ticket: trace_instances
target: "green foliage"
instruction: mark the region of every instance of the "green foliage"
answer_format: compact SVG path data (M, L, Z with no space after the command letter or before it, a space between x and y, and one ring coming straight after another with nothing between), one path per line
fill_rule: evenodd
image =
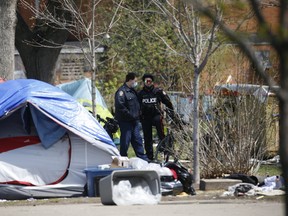
M255 173L259 176L267 176L267 175L271 176L278 175L278 176L282 174L282 170L280 166L278 165L271 165L267 164L269 165L261 165L257 173Z
M189 71L187 67L184 59L177 56L169 49L167 47L163 40L172 47L176 49L181 46L169 22L168 22L156 12L156 10L149 1L143 1L125 0L123 7L118 13L117 18L118 20L109 33L110 37L109 41L106 41L105 45L107 48L102 59L99 64L99 76L103 78L103 83L107 83L111 78L112 75L116 79L112 81L114 86L113 90L122 83L127 72L136 72L140 78L145 73L153 73L156 77L158 83L168 90L177 90L182 84L180 83L181 79L175 75L176 73L181 74L182 71ZM110 15L111 17L115 11L111 11Z

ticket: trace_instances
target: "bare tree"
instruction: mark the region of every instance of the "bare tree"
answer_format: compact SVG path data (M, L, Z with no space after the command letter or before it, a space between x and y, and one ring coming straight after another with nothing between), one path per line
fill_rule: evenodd
M41 4L41 7L36 7L28 2L24 0L19 0L19 7L31 9L34 13L34 17L29 17L35 20L35 26L29 26L22 17L18 11L17 14L17 22L15 34L15 45L20 55L25 68L27 78L32 78L44 81L49 83L53 83L54 79L54 71L57 60L63 44L64 44L67 39L69 32L64 29L59 28L55 25L49 25L46 21L41 19L41 17L37 16L41 14L37 13L43 9L44 9L58 19L66 20L70 20L70 15L63 10L59 8L59 3L56 1L50 0L45 3ZM31 45L33 42L34 46Z
M95 82L97 70L96 57L95 55L96 49L103 45L103 40L107 39L109 31L112 27L116 18L117 11L106 26L101 16L95 12L104 1L100 0L85 1L69 0L49 0L53 5L53 10L49 10L50 4L44 4L41 9L36 8L27 3L25 0L21 0L22 4L27 7L36 15L38 20L41 20L40 24L53 28L55 31L60 30L58 31L66 32L73 36L80 44L79 48L81 49L85 59L87 61L92 73L91 81L92 97L92 111L94 116L96 116L96 106L95 101L96 97ZM40 41L30 39L32 40L27 39L26 42L30 47L53 48L62 48L64 43L57 43L57 41L50 41L44 38ZM55 14L55 11L61 11L62 15Z
M216 20L216 14L207 7L207 1L194 1L198 4L198 9L202 11L206 15L213 20L217 21L223 31L230 39L237 43L239 47L247 56L254 68L256 73L261 76L264 80L275 92L279 100L279 109L280 113L279 128L279 140L280 138L279 147L280 156L285 182L285 190L286 216L288 213L288 162L288 136L287 132L288 122L288 96L288 58L287 60L288 52L287 47L288 43L287 32L288 22L287 18L288 10L288 2L283 0L273 1L274 4L279 6L279 16L278 25L279 25L275 31L269 28L269 24L261 10L263 1L251 0L247 1L254 12L259 29L260 36L270 43L270 44L277 54L279 58L279 67L280 79L279 88L275 88L277 83L267 72L261 63L257 58L249 40L248 36L241 36L236 32L232 31L225 23Z
M200 180L199 155L199 89L200 75L206 65L209 58L219 46L216 35L218 28L218 21L222 19L222 14L220 8L216 7L213 8L217 17L217 22L209 22L200 18L199 12L195 9L193 4L189 1L173 1L165 0L167 1L153 0L153 2L172 25L178 37L184 43L184 50L179 54L183 56L194 66L190 73L193 74L193 83L191 83L190 89L193 90L193 137L192 135L193 143L193 170L194 182L199 184Z
M1 37L0 44L0 77L4 78L5 79L11 79L13 78L14 66L14 49L15 33L16 15L16 10L17 0L12 0L10 1L1 1L0 4L0 39Z

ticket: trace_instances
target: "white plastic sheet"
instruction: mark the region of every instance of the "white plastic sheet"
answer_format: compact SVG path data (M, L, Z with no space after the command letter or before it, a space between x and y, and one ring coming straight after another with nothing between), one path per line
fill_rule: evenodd
M124 205L147 204L154 205L158 203L161 199L161 194L153 195L148 185L146 186L141 185L133 187L132 186L129 180L123 180L119 182L119 184L113 186L113 199L116 205Z

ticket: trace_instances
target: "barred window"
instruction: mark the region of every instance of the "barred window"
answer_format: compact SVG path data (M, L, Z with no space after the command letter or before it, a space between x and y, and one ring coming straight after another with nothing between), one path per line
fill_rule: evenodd
M81 58L65 57L61 59L60 67L61 69L61 79L64 80L74 80L79 79L84 76L83 75L84 61L84 60L85 59Z

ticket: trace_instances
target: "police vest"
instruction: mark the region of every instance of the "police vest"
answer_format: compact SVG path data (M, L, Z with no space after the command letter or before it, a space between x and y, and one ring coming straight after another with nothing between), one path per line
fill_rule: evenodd
M141 109L143 117L147 117L151 116L152 117L161 113L160 99L157 94L157 90L155 89L151 90L153 91L148 91L142 90L140 93L141 101Z

